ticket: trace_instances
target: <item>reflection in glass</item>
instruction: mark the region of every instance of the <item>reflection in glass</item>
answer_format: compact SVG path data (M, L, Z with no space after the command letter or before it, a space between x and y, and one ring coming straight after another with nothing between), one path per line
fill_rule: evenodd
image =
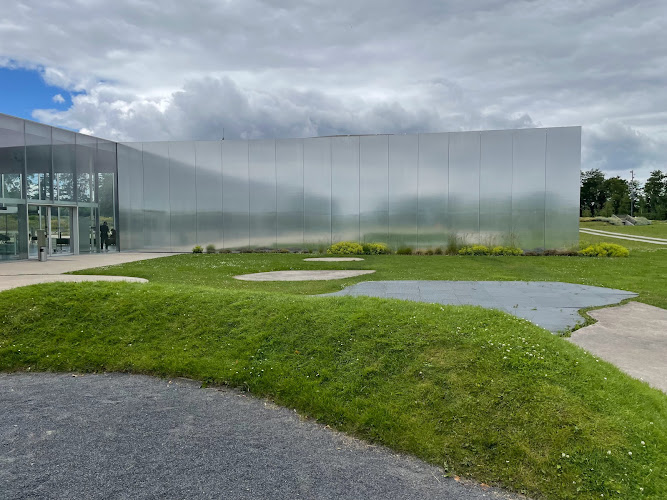
M75 201L74 188L75 190L74 179L76 168L75 134L66 130L53 129L53 145L52 149L53 155L54 183L54 196L57 201Z
M26 149L27 183L27 198L34 200L50 200L52 188L51 184L52 180L51 172L52 168L51 128L47 126L30 122L26 122L26 137L25 135Z
M0 204L0 260L6 260L22 258L21 253L19 233L19 207L15 205Z

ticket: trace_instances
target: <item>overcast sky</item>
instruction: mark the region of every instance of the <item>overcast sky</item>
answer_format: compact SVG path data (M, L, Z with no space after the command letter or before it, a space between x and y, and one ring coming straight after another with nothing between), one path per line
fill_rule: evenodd
M53 95L50 104L31 111L32 119L114 140L213 139L228 138L299 137L338 134L425 132L572 125L583 125L583 169L598 167L608 174L629 178L631 168L641 180L653 169L667 170L667 2L618 0L514 1L507 0L405 1L214 0L188 2L181 0L0 0L0 68L34 70ZM12 95L0 95L0 113L11 100ZM4 70L2 79L22 72Z

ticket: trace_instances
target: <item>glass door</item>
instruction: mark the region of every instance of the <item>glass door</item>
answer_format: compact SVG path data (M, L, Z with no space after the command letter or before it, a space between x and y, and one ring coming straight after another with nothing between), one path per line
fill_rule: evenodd
M76 230L77 226L77 207L70 206L38 205L28 204L28 258L38 258L40 247L45 247L48 256L55 256L77 254Z
M38 258L39 247L48 247L50 239L46 236L50 234L49 224L50 220L49 206L32 205L28 205L28 217L29 241L28 250L29 258Z
M95 253L100 251L99 242L99 233L97 221L97 208L93 207L78 207L78 214L79 240L79 253Z
M72 236L71 230L74 225L72 220L74 210L72 207L52 206L50 209L51 222L50 227L50 255L68 255L73 253Z

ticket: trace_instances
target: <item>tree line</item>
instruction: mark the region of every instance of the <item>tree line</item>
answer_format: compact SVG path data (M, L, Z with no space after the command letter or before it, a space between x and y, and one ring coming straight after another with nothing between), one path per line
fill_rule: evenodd
M643 186L637 180L627 181L617 176L608 178L598 169L593 169L581 172L580 193L580 216L584 217L599 216L623 215L630 214L656 220L667 220L667 175L660 170L653 171Z

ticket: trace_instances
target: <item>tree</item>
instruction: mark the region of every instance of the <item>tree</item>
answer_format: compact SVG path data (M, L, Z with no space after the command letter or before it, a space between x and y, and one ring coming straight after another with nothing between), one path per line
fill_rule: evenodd
M629 214L630 210L630 190L628 184L628 182L617 176L616 177L610 178L604 181L604 187L607 199L611 204L611 209L613 214Z
M646 200L646 204L649 217L655 219L663 219L667 218L667 175L660 170L656 170L651 173L644 186L644 193Z
M581 173L580 204L580 216L586 208L590 211L591 215L596 215L604 206L606 200L605 179L604 174L598 169L592 169Z

